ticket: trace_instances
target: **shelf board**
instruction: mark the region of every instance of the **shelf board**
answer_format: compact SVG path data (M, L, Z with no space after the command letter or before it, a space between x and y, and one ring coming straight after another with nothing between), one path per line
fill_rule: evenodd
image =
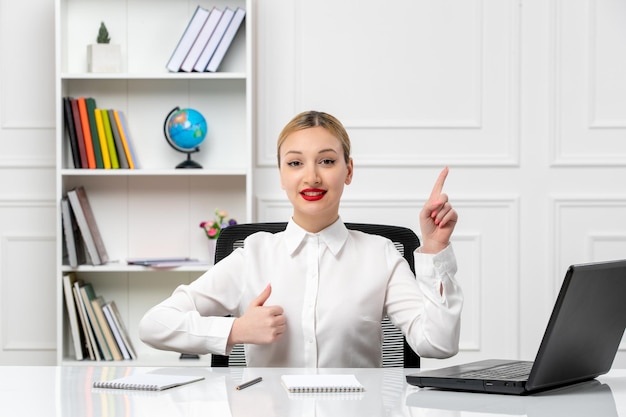
M64 264L62 267L62 272L98 272L102 273L109 272L153 272L157 271L178 272L204 272L211 268L211 264L183 266L168 268L155 268L137 265L129 265L125 263L117 262L113 262L107 264L94 266L92 265L79 265L76 269Z
M61 170L61 176L150 176L246 176L248 172L244 169L233 168L213 169L123 169L78 169L70 168Z
M165 80L204 80L245 80L248 75L244 72L206 72L200 73L194 72L190 73L184 72L175 73L167 72L156 72L152 73L62 73L60 77L63 80Z

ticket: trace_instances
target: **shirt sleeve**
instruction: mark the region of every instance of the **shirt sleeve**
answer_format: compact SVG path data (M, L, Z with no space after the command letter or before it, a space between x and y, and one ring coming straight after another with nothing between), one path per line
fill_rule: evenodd
M230 257L224 259L195 281L188 285L181 285L176 288L170 297L153 307L144 315L139 324L139 337L145 344L158 349L184 353L203 354L209 353L227 355L231 352L227 342L235 317L225 317L231 314L238 315L238 308L240 289L236 278L238 269L235 251ZM219 294L219 299L212 296L212 294Z
M425 254L416 250L414 254L417 285L417 292L414 285L402 287L402 294L396 289L394 296L397 302L393 310L396 320L392 317L392 321L402 329L411 347L422 357L439 358L445 358L455 355L458 351L460 332L460 319L463 302L463 296L461 288L458 284L455 277L457 270L456 260L451 244L443 250L437 254ZM443 286L443 293L439 290Z

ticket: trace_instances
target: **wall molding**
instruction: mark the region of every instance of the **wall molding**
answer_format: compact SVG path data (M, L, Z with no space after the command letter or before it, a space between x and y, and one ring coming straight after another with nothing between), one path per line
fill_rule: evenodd
M1 334L3 351L22 351L26 352L37 351L56 351L56 342L54 339L36 342L32 341L11 339L8 330L11 326L9 323L14 322L15 312L11 310L11 302L4 297L9 297L14 300L20 294L8 294L6 287L6 280L15 278L9 277L11 269L23 269L23 265L15 268L11 268L11 262L22 263L18 260L12 259L8 252L11 245L22 243L43 243L55 246L56 240L55 235L23 234L3 234L0 238L0 264L1 268L0 281L0 298L4 301L0 304L2 309L2 325ZM24 299L19 302L30 305L28 306L36 305L36 299ZM35 319L36 314L42 313L38 310L34 316L29 316ZM41 294L45 298L51 294ZM57 336L55 331L53 336Z
M474 12L465 18L475 20L474 27L476 40L472 71L475 91L473 113L468 118L455 116L446 120L423 118L403 118L391 119L383 114L380 118L358 119L342 118L342 122L353 138L361 132L384 136L386 141L380 152L375 151L371 142L360 154L355 143L355 154L361 167L378 167L390 165L396 167L424 167L441 166L444 160L448 166L520 167L520 95L521 87L520 72L521 14L517 0L509 0L498 12L506 13L510 24L506 25L508 40L498 45L507 52L498 55L501 59L489 67L485 55L485 50L494 46L485 44L494 37L487 33L491 21L487 21L488 6L494 7L483 0L476 0L472 3ZM293 69L284 73L294 75L281 81L280 91L273 89L269 76L263 88L269 93L266 97L281 95L280 110L267 112L267 116L276 118L280 114L293 115L305 106L302 90L303 81L303 27L303 5L295 1L289 11L284 11L286 16L292 16L292 22L284 32L293 31L288 41L284 41L289 57L281 57L284 65L293 65ZM488 99L484 81L491 71L504 71L503 78L506 85L497 91L505 91L505 108L496 102L503 98L499 96ZM275 141L262 139L257 146L256 163L258 167L275 166ZM404 143L413 139L426 141L429 136L442 135L446 136L431 140L442 143L450 141L450 146L443 149L436 147L429 151L422 146L408 147ZM271 138L279 132L264 132L268 127L267 121L259 124L260 137ZM485 113L486 106L499 111L497 115L489 116ZM502 125L494 124L506 118ZM398 143L393 145L394 135Z

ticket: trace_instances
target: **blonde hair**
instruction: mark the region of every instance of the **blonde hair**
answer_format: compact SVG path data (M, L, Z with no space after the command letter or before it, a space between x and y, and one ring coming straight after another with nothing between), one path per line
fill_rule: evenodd
M350 160L350 154L351 146L350 139L344 127L340 121L332 115L326 113L311 110L300 113L293 118L282 130L278 137L277 144L277 160L280 168L280 148L288 136L295 132L309 128L318 127L324 128L340 141L344 154L344 161L348 164Z

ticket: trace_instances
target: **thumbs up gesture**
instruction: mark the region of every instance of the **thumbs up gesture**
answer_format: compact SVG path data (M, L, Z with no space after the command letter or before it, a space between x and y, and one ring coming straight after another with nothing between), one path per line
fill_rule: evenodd
M283 308L279 306L266 306L264 305L271 294L271 284L268 284L266 288L250 303L245 313L234 321L229 337L228 344L232 345L240 343L265 344L273 343L280 339L286 330L286 319L283 313Z

